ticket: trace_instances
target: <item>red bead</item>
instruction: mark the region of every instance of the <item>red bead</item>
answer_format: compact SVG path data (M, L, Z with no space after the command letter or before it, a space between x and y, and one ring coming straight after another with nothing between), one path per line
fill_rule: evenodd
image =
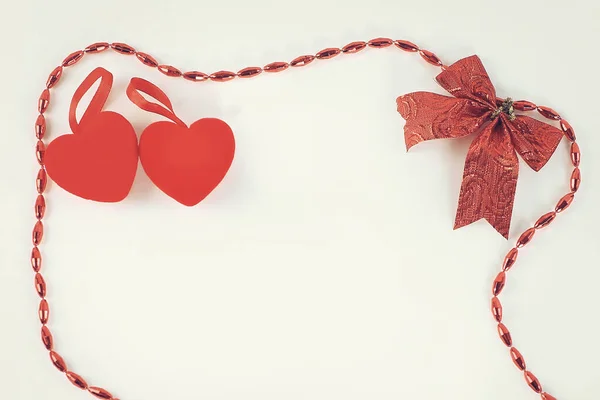
M71 66L75 64L82 59L84 55L84 51L76 51L67 56L63 61L62 64L63 67L67 67Z
M575 168L572 173L570 182L570 186L571 190L573 193L577 192L580 186L581 182L581 173L579 169L580 168Z
M228 81L233 79L237 76L234 72L230 71L219 71L210 75L209 78L213 81L219 82L223 82Z
M110 46L111 48L119 53L126 55L130 55L135 54L135 50L133 47L123 43L112 43Z
M157 67L159 71L165 75L172 77L180 77L182 76L182 72L178 69L172 66L168 65L160 65Z
M73 372L70 371L66 373L66 375L70 382L77 387L83 390L87 389L88 386L86 381L80 376L77 374Z
M34 281L35 285L36 292L38 293L39 297L43 298L47 295L47 290L45 281L43 277L40 273L36 273Z
M541 393L542 392L542 388L541 384L534 374L529 371L525 371L525 378L527 383L533 391L537 393Z
M510 270L515 263L517 259L518 253L518 249L516 248L512 248L507 254L503 262L503 266L502 267L503 271L507 271Z
M262 72L262 68L258 67L247 67L237 72L237 76L241 78L250 78L258 75Z
M511 347L513 342L512 343L512 338L510 333L504 324L500 323L499 325L498 323L498 332L501 339L506 346Z
M83 50L87 53L98 53L106 50L110 48L110 44L107 42L98 42L88 46Z
M50 74L47 81L46 86L49 89L53 87L57 84L61 77L62 76L63 68L64 67L60 66L54 69Z
M581 152L579 146L575 141L571 145L571 159L573 166L578 167L579 167L581 159Z
M535 228L530 228L523 232L522 234L517 241L516 246L517 248L521 248L528 244L532 239L534 236L536 231Z
M43 343L47 350L51 351L52 349L53 351L53 338L51 333L49 329L44 324L41 329L41 338Z
M441 60L433 53L427 50L419 50L419 53L424 60L431 64L435 66L441 66L443 65Z
M318 52L315 56L315 58L320 59L329 59L334 57L340 54L341 52L342 51L338 48L327 48Z
M40 168L37 175L36 180L36 189L38 193L38 194L42 194L45 190L47 185L47 174L45 170L46 169Z
M43 237L43 233L44 231L42 222L38 220L35 224L32 233L32 241L34 245L34 246L38 246L41 242Z
M576 138L576 136L572 127L567 121L563 120L560 121L560 126L562 130L569 141L570 140L571 142L575 142Z
M555 397L547 393L543 393L541 396L542 400L558 400Z
M537 105L531 102L523 100L519 100L521 101L517 101L513 102L513 107L515 110L522 111L530 111L535 110L537 109Z
M88 391L93 395L98 398L104 400L111 400L112 398L112 394L106 390L98 387L88 387Z
M66 372L67 368L66 364L63 358L57 353L53 351L50 351L50 358L52 362L57 369L62 372Z
M391 46L394 42L392 39L386 38L377 38L369 41L368 44L369 47L379 48L383 48Z
M311 63L315 58L315 56L311 55L303 55L305 56L300 56L295 58L295 59L290 62L290 66L295 67L300 67L305 66Z
M36 120L35 127L35 132L36 138L41 140L45 136L46 128L46 123L44 115L40 114L37 118Z
M513 347L510 350L511 357L514 363L519 370L524 371L525 371L526 367L526 364L524 359L522 355L517 349Z
M45 161L45 155L46 147L43 141L39 140L38 139L36 146L35 153L36 151L36 158L39 164L43 165Z
M560 199L555 208L555 212L559 213L563 211L569 207L572 202L574 198L574 194L572 193L568 193Z
M34 207L35 217L39 220L40 220L44 217L46 206L44 197L41 194L37 196L36 201Z
M49 105L50 101L50 92L48 89L44 89L44 90L40 96L38 102L38 110L40 114L43 114L47 109Z
M491 303L491 307L492 313L496 321L500 323L502 321L503 313L503 309L500 301L497 297L493 297Z
M158 63L156 59L148 54L141 52L137 52L136 55L137 59L145 65L153 68L158 67Z
M506 280L506 273L503 271L498 274L493 283L493 285L492 292L493 296L498 296L502 291L505 286Z
M191 71L183 74L184 79L188 80L189 81L199 82L208 80L210 78L209 75L202 72L196 71Z
M263 67L264 72L271 72L271 73L275 72L279 72L284 70L288 68L290 65L286 62L273 62Z
M50 312L48 302L44 299L43 298L40 302L38 312L40 321L43 325L47 324L47 323L49 319L49 314Z
M419 50L418 46L411 42L403 40L395 40L394 45L402 50L410 52L415 52L419 51Z
M35 272L39 272L41 270L42 264L42 260L40 252L38 248L34 247L32 250L31 255L31 265L33 269Z
M363 41L356 41L350 43L346 45L342 48L342 52L350 54L351 53L355 53L360 51L364 49L368 45Z
M543 215L538 219L534 225L534 228L539 229L543 228L549 225L556 217L556 212L552 211L547 213Z
M560 116L557 112L552 109L548 107L542 106L538 106L537 111L546 118L556 120L560 120Z

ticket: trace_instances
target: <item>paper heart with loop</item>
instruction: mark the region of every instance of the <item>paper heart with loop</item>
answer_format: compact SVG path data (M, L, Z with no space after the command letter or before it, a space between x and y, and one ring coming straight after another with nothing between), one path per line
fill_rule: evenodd
M120 114L110 111L102 111L112 86L113 76L109 71L99 67L92 71L76 90L72 99L69 110L69 123L72 134L61 135L50 142L46 150L45 163L48 175L63 189L79 197L100 202L117 202L122 200L128 195L134 180L137 168L138 152L137 137L131 124ZM81 120L77 122L76 111L78 104L84 95L99 78L100 83Z
M143 110L162 115L173 122L163 121L154 123L145 128L140 138L139 153L143 169L154 184L166 194L182 204L192 206L200 202L215 189L225 176L232 163L235 150L235 142L232 130L224 121L216 118L202 118L188 126L175 115L172 104L166 94L155 85L141 78L132 78L126 92L129 99ZM141 92L157 100L160 104L147 101Z

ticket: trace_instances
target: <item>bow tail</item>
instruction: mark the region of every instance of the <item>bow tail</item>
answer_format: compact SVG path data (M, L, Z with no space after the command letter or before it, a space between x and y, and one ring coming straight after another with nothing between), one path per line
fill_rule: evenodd
M462 227L484 218L501 234L508 239L509 232L518 175L518 160L505 124L499 118L486 126L482 132L472 143L468 152L465 164L454 229Z

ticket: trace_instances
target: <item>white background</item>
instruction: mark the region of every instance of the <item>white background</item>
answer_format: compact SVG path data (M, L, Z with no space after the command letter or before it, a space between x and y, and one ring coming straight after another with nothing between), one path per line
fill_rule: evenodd
M56 347L73 371L124 400L460 399L465 400L535 399L499 341L489 309L490 284L515 239L567 191L570 167L566 140L542 172L536 173L522 163L509 242L483 221L453 232L452 227L465 154L471 139L421 144L406 154L395 97L414 90L442 91L433 80L438 71L416 56L391 47L315 63L306 68L229 83L191 83L166 77L129 58L109 52L86 58L68 71L52 95L48 139L68 132L67 107L76 86L98 65L113 71L116 80L106 109L120 111L138 131L159 118L134 107L123 92L131 76L148 78L167 92L179 116L188 123L205 116L227 120L237 137L237 154L227 179L204 201L191 209L180 205L155 188L140 168L131 195L121 203L111 205L82 201L50 183L43 254ZM2 15L2 94L0 106L0 397L12 400L84 400L92 397L74 387L52 367L39 338L38 303L29 262L36 170L33 127L37 100L49 72L69 53L96 41L123 41L185 70L215 71L263 64L379 36L410 40L437 53L447 64L474 53L480 55L501 97L525 98L557 109L574 125L583 152L583 185L572 207L522 252L503 296L507 324L528 364L549 391L560 399L597 400L600 381L598 323L600 159L597 84L600 7L596 1L323 1L101 1L30 1L6 2Z

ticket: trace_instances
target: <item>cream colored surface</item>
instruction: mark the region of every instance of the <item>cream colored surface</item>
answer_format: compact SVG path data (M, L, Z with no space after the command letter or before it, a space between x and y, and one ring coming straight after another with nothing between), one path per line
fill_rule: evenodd
M189 122L209 115L227 120L237 137L237 155L224 183L197 207L185 208L161 193L140 169L131 195L122 203L109 205L85 202L49 184L43 271L47 281L56 347L74 371L123 400L326 400L409 400L536 400L499 340L489 310L490 285L514 239L566 193L570 171L566 141L539 174L521 164L511 238L508 242L483 222L453 232L452 225L468 139L424 144L406 153L395 97L414 90L442 91L433 80L437 71L416 56L390 47L315 63L309 67L245 81L195 84L165 77L133 59L111 53L87 57L66 73L52 96L48 138L67 132L67 107L76 86L98 65L114 72L115 84L107 108L123 113L139 132L158 117L139 110L126 99L124 90L131 76L148 78L168 93L179 116ZM481 57L500 95L527 99L555 108L574 125L582 150L583 185L572 207L527 247L511 274L503 297L505 320L529 366L558 399L597 400L600 377L597 317L599 272L600 126L598 117L599 5L593 1L484 2L480 1L211 1L28 1L6 4L0 27L2 38L0 127L0 398L14 400L84 400L92 397L76 389L53 368L39 338L37 303L29 257L35 195L34 123L36 102L48 74L68 53L97 41L124 41L170 65L209 72L263 64L379 36L411 40L437 54L447 63L475 53Z

